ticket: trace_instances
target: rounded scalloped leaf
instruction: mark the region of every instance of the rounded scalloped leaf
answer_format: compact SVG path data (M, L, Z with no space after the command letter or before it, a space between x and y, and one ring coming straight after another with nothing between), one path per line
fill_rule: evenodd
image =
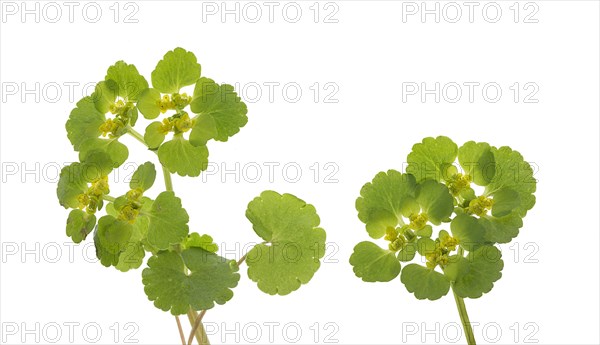
M136 105L139 110L146 119L154 119L160 115L160 108L158 104L161 98L160 92L152 88L148 88L140 93L138 101Z
M158 91L164 93L178 93L182 87L194 84L200 77L201 71L201 67L193 53L179 47L173 50L168 52L164 55L163 59L159 61L151 75L152 86Z
M115 268L122 272L126 272L132 269L137 269L142 265L145 255L145 251L142 242L129 242L126 247L124 251L119 254L118 262L115 266Z
M468 262L468 271L457 278L452 288L458 296L465 298L478 298L492 289L495 282L501 278L504 264L501 258L501 253L499 249L493 246L483 246L468 254L466 258Z
M485 230L478 219L472 216L465 214L458 214L451 222L450 226L453 237L457 239L460 246L465 250L470 251L481 245L485 242Z
M138 167L132 176L130 183L130 188L133 189L139 188L145 191L151 188L155 181L156 175L156 170L154 164L150 162L147 162L138 166Z
M181 199L175 196L174 192L166 191L159 194L152 204L151 208L147 215L149 219L148 234L148 242L155 247L159 249L168 249L171 244L177 244L182 242L187 236L189 232L189 228L187 224L189 220L189 216L187 212L182 206Z
M104 80L106 81L101 81L96 84L95 90L91 96L92 99L96 108L100 113L105 114L110 111L110 106L114 103L118 94L118 86L116 82L112 80Z
M86 140L80 145L79 158L81 160L85 160L88 154L93 151L102 151L108 154L108 155L114 164L115 168L121 165L127 160L129 153L127 146L122 143L118 141L118 138L105 139L99 138L91 138Z
M454 199L445 185L433 180L427 180L418 185L416 193L416 199L420 206L421 206L422 212L426 213L430 222L436 225L440 225L442 221L447 219L451 216L454 209Z
M360 195L355 204L358 212L358 217L366 226L367 231L371 237L377 239L383 237L388 226L395 227L399 222L401 216L408 216L419 211L419 206L415 199L416 183L414 176L406 174L402 174L395 170L389 170L386 172L381 172L376 175L371 182L367 183L361 188Z
M414 234L419 237L431 237L431 236L433 232L433 228L431 225L427 224L422 229L418 230L415 231Z
M158 156L161 163L168 168L171 173L176 173L182 176L190 176L192 177L199 176L201 172L207 169L208 165L208 150L206 146L193 146L188 140L184 139L182 135L175 135L172 140L166 142L161 145L158 150Z
M205 114L199 114L195 121L194 127L190 134L189 139L190 143L195 146L199 146L204 145L211 139L215 138L218 134L215 120L213 116Z
M507 215L519 207L521 203L519 193L511 189L507 188L503 188L494 193L493 200L493 204L491 212L493 217L502 217Z
M514 207L514 211L522 218L535 205L535 197L533 193L536 191L536 181L533 177L533 171L529 163L525 161L520 153L506 146L498 149L492 148L496 164L496 172L493 179L486 187L485 195L495 197L496 194L509 189L519 194L520 206Z
M418 247L416 243L414 242L410 242L406 244L404 248L399 251L397 257L399 261L404 262L409 262L413 260L415 256L418 251Z
M431 137L424 138L421 143L414 144L407 158L408 165L405 171L415 176L417 182L429 179L439 181L448 179L456 169L453 165L458 153L458 147L450 138L443 136L439 136L435 138Z
M106 119L104 114L98 111L95 106L93 98L88 96L77 102L76 107L71 112L65 126L67 132L67 136L76 151L79 151L81 144L85 141L92 138L98 138L101 134L100 127Z
M149 220L148 216L139 214L132 225L132 231L128 242L122 251L117 255L110 255L106 252L102 253L109 264L106 266L114 265L119 271L126 272L132 269L137 269L142 265L146 250L143 245L147 245L147 236L149 224ZM127 201L125 196L117 197L115 202L108 203L105 208L106 213L114 217L118 217L119 213L116 208L120 209ZM148 213L151 209L154 200L147 197L141 197L141 212ZM158 250L154 248L152 250Z
M163 131L163 127L162 122L156 121L149 124L146 128L144 136L144 140L150 149L155 149L159 147L164 141L166 136L165 132Z
M66 228L66 232L67 236L71 237L74 243L79 243L86 239L87 235L92 232L94 228L96 223L96 219L95 215L87 213L79 209L73 209L69 214L67 221Z
M83 171L82 169L83 178L90 182L94 181L96 179L101 177L106 176L112 171L114 167L114 163L110 157L106 152L99 150L91 150L82 161L83 165Z
M436 248L436 243L433 239L425 237L421 238L419 238L416 243L416 245L417 251L420 255L425 256L434 252Z
M138 109L135 107L133 107L129 109L127 113L127 117L129 118L129 123L127 123L131 126L135 126L135 125L137 122L139 116ZM125 132L125 128L124 128L120 130L123 131L123 135Z
M433 270L417 264L409 264L402 269L401 276L401 281L410 293L414 293L415 297L421 300L423 299L436 300L444 296L448 293L450 286L450 281L445 275Z
M216 253L218 250L218 246L213 240L211 236L206 234L200 235L194 232L188 235L188 237L184 240L183 245L184 248L198 247L203 249L209 252Z
M259 289L266 293L284 295L291 293L310 281L320 266L319 259L324 256L326 234L324 230L318 227L320 220L313 206L290 194L280 194L273 191L264 191L261 195L250 202L245 215L253 225L253 229L266 243L255 245L247 255L248 277L258 284Z
M112 169L112 162L105 152L98 151L93 151L88 154L85 161L80 163L76 162L62 168L57 186L57 196L61 205L66 208L79 208L78 196L83 193L88 189L88 182L91 182L98 178L108 175Z
M144 90L148 88L148 83L144 77L140 75L136 67L132 64L128 64L123 61L119 61L108 68L105 80L111 80L117 83L117 95L122 97L127 101L136 101L140 93Z
M248 120L247 115L247 106L235 92L233 86L226 84L219 85L209 78L202 77L197 82L195 86L193 98L190 107L193 113L211 117L214 121L215 130L214 140L226 142L230 136L232 136L239 132L241 127L245 126ZM197 135L193 132L199 130L205 132L202 136L205 136L207 130L201 126L206 126L206 121L198 121L192 130L191 136L195 138ZM210 127L208 131L214 131Z
M394 252L382 248L371 242L365 241L356 245L349 261L353 268L355 275L366 282L387 282L393 280L399 275L401 268L400 263Z
M475 184L482 186L488 185L495 175L496 169L496 164L492 147L486 143L477 143L473 141L469 141L462 145L458 150L458 160L465 173L471 176Z
M156 307L164 311L169 311L174 315L186 314L190 309L197 310L207 310L213 308L215 303L223 305L233 297L232 289L237 286L240 276L237 272L238 267L235 261L225 259L213 253L195 247L184 250L181 255L174 252L160 252L148 259L148 267L142 271L142 280L146 294ZM189 269L190 273L186 274L185 267Z
M127 222L121 221L110 215L107 215L100 218L98 222L97 236L100 244L108 253L117 254L125 250L133 232L133 226Z
M487 215L482 216L478 220L484 230L485 235L484 236L486 242L493 243L508 243L519 234L519 230L523 225L522 219L517 213L512 213L502 217L495 217Z
M470 269L469 262L465 257L458 255L453 255L448 257L448 264L443 269L444 273L448 278L452 282L454 282L469 272Z
M84 177L83 171L84 169L84 164L76 162L62 168L57 187L57 195L60 205L66 208L78 208L79 205L78 196L86 191L88 187L87 181Z
M96 254L102 265L108 267L118 265L121 253L125 252L128 248L133 231L133 226L126 222L121 221L110 215L105 215L98 220L98 226L94 236L94 241L96 249Z

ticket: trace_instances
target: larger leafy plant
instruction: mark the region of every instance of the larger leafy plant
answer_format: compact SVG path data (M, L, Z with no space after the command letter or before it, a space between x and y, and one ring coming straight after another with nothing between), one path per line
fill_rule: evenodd
M93 94L79 101L66 122L67 135L79 157L79 161L65 167L61 172L57 193L60 204L70 210L66 227L67 235L79 244L92 233L97 255L102 265L124 271L140 268L148 255L147 266L141 274L145 292L155 306L176 316L182 342L186 343L178 316L186 313L193 327L187 342L191 344L195 335L199 343L208 343L201 320L207 310L229 301L240 278L238 266L247 261L249 277L266 293L284 295L291 293L310 280L318 269L325 249L325 231L319 227L320 220L313 206L292 195L266 191L249 203L246 214L256 233L263 241L238 261L225 259L217 254L218 249L211 236L190 231L188 213L173 190L171 174L176 173L182 176L197 176L207 168L209 151L207 146L211 140L224 142L237 133L248 122L246 106L230 85L218 83L201 75L201 67L194 54L180 47L166 53L151 74L152 87L133 65L120 61L109 67L105 79L98 83ZM145 195L154 185L157 172L154 164L148 161L138 166L129 185L129 191L121 196L111 196L109 178L112 171L129 159L129 149L120 139L128 134L158 156L166 188L153 199ZM144 136L136 130L140 113L147 120L156 120L145 124ZM195 87L192 96L182 92L182 88L191 85ZM106 213L98 219L100 210Z
M459 148L450 138L440 136L427 138L414 146L407 159L408 165L404 174L395 170L378 173L371 182L364 185L356 202L358 217L365 225L370 237L387 241L386 247L367 241L357 244L350 259L355 274L365 282L388 282L399 277L406 289L418 299L436 300L444 296L452 289L468 343L473 345L475 341L463 298L478 298L491 291L495 282L502 277L503 262L497 244L510 242L518 233L523 224L522 219L534 205L536 184L531 167L518 152L508 147L497 148L485 143L467 142ZM422 260L414 260L417 253L421 256Z

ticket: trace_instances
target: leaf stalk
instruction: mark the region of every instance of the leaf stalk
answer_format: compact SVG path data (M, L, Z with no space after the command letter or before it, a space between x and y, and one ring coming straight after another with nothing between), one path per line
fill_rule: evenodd
M202 311L199 316L196 311L190 308L187 314L191 325L193 326L188 341L188 345L190 345L193 343L194 335L199 345L210 345L208 338L202 323L202 319L206 313L206 310Z

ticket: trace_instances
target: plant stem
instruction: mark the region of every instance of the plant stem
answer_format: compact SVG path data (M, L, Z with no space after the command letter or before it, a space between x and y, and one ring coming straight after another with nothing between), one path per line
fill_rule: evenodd
M165 185L167 191L173 191L173 186L171 176L171 174L165 166L163 165L162 167Z
M102 198L107 201L112 202L114 202L116 198L108 195L104 195Z
M452 289L456 304L459 314L465 335L468 345L475 345L476 343L474 335L469 318L463 298L457 295L452 285ZM459 247L457 255L464 256L464 251L462 247Z
M203 310L194 322L192 328L188 341L188 345L192 345L193 339L195 334L197 339L202 339L206 339L206 344L208 344L208 338L206 334L202 324L202 320L205 315L207 311ZM248 254L244 254L237 262L238 267L245 262L247 255ZM188 312L188 317L191 312L195 314L196 312L190 309L190 312ZM202 343L198 340L200 345ZM190 317L190 322L192 320Z
M181 323L178 315L175 316L175 317L179 332L182 343L182 345L186 345L185 341L185 337L183 331Z
M134 128L129 125L127 125L126 130L127 128L127 133L128 133L140 142L147 147L149 147L148 146L144 139L143 135L135 130Z
M239 266L243 263L244 263L247 257L247 253L243 255L242 258L241 257L239 261L237 261L237 265Z
M476 343L475 339L469 318L464 302L463 298L459 297L453 289L453 292L457 307L467 342L470 345L475 345Z
M188 318L198 341L199 345L210 345L201 320L205 313L205 311L203 311L199 318L197 314L194 310L190 309L188 312ZM166 191L173 191L173 186L171 174L163 164L162 168ZM145 141L143 136L129 125L126 126L127 132L128 133L141 143L148 148L150 148ZM181 337L182 345L185 345L185 338L181 324L178 316L175 316L180 335ZM115 198L104 196L104 198L110 201L114 201ZM193 339L192 335L190 338L190 345ZM199 320L197 326L196 323L197 319ZM153 152L157 153L155 149ZM112 200L108 199L112 198Z
M192 345L194 334L199 345L210 345L209 341L204 328L201 321L206 312L207 311L203 311L199 316L197 312L190 308L187 314L191 325L193 325L192 333L190 334L190 338L187 345Z

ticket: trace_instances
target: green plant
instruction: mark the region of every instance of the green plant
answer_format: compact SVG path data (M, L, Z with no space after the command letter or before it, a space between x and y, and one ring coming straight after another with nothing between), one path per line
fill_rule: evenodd
M151 74L152 88L134 66L120 61L109 67L105 79L97 84L93 94L80 100L72 111L66 124L67 135L79 157L79 161L67 166L61 171L57 194L60 204L70 211L66 227L67 234L76 243L82 242L92 231L97 255L102 265L124 271L139 268L148 252L147 268L141 273L145 292L157 308L175 315L182 342L186 343L178 316L186 313L193 328L187 343L191 344L195 335L200 344L209 344L201 320L207 310L229 301L240 278L239 267L245 260L248 266L248 277L258 283L259 289L269 294L287 295L311 279L320 266L320 260L324 255L326 234L319 226L320 220L313 206L292 195L266 191L249 203L245 214L263 242L255 246L237 262L220 257L217 246L210 235L189 232L187 212L173 190L171 174L176 173L182 176L197 176L207 168L209 140L225 142L247 123L247 109L230 84L219 84L201 75L201 67L193 53L177 48L166 53ZM110 196L109 174L129 158L128 148L120 139L126 135L131 136L157 155L163 173L166 190L152 199L145 194L154 184L157 172L152 162L140 164L132 177L128 192L120 196ZM144 136L135 130L140 112L145 119L153 120L164 114L162 121L153 121L146 126ZM194 84L193 94L180 93L182 88ZM97 214L104 208L106 214L97 220Z
M438 300L452 289L468 343L476 344L463 299L478 298L491 291L494 283L501 278L503 263L500 250L494 245L509 242L518 235L523 224L522 219L534 205L536 184L531 167L518 152L508 147L497 148L485 143L468 142L459 148L450 138L440 136L436 138L429 137L414 146L408 156L406 174L393 170L378 173L371 182L364 185L356 202L359 219L366 224L367 233L374 239L383 239L388 242L387 249L367 240L356 245L350 259L355 274L365 282L388 282L400 275L400 280L417 299ZM401 262L413 262L416 252L423 256L425 265L410 263L402 268ZM434 234L434 226L443 228Z

